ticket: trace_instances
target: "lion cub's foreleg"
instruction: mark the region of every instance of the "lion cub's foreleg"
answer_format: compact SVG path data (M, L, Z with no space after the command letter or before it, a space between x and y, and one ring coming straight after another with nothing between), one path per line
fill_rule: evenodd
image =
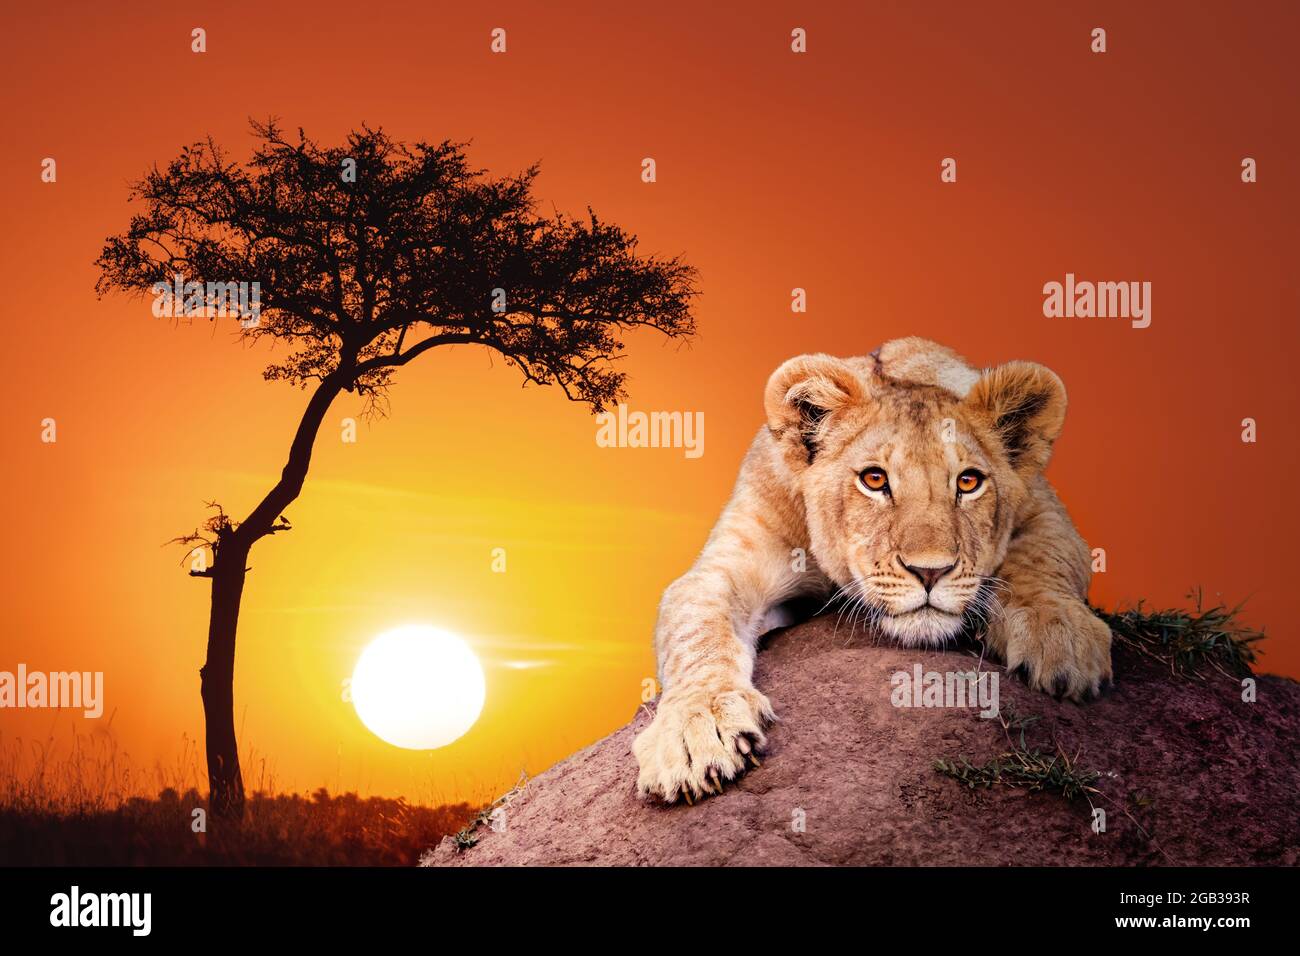
M998 572L1010 591L1001 598L1002 611L994 615L986 637L991 648L1004 659L1009 670L1023 666L1029 685L1051 693L1060 692L1076 700L1099 692L1102 682L1111 680L1111 631L1088 607L1087 595L1091 574L1091 554L1047 481L1040 479L1032 490L1030 502L1015 529L1007 554Z
M742 773L765 743L764 727L775 717L770 702L752 683L756 643L767 611L780 601L806 589L814 574L792 570L789 548L766 529L762 521L729 506L693 568L665 590L654 635L662 690L654 722L634 740L633 749L639 763L638 791L673 803L680 795L690 801L703 794L719 792L723 783Z

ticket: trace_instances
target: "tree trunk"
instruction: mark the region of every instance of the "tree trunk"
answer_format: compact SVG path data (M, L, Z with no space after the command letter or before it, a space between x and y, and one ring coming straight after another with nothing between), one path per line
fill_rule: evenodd
M221 536L211 567L212 589L206 662L200 672L206 731L206 752L209 780L209 806L214 817L241 820L244 814L245 796L235 733L233 685L235 650L239 611L251 547L258 539L288 527L277 524L284 509L298 497L307 474L313 445L323 418L334 398L346 387L353 367L350 360L322 381L312 396L300 422L281 479L242 523Z
M234 723L233 683L236 633L245 575L245 555L235 548L233 553L223 550L213 567L211 604L206 661L200 672L206 731L206 752L209 780L209 805L214 817L238 820L243 818L245 798Z

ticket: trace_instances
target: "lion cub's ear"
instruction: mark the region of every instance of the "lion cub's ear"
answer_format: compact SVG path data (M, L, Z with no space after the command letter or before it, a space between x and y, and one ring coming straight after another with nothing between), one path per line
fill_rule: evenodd
M765 394L765 405L769 428L779 440L797 440L807 452L807 461L811 463L823 438L833 412L863 399L865 392L863 384L853 369L843 360L824 354L809 354L788 360L773 373L768 382Z
M1048 368L1034 363L1015 361L993 368L984 373L966 397L966 405L987 420L1006 448L1011 464L1020 471L1030 473L1042 470L1049 460L1053 444L1063 427L1067 403L1065 388L1059 377Z

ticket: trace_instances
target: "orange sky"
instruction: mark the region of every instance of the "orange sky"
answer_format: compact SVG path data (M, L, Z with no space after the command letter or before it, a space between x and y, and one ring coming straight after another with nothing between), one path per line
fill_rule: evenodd
M472 139L471 160L498 174L542 162L537 195L571 213L588 206L640 235L645 251L683 256L700 269L699 336L688 348L637 335L627 365L633 408L704 411L707 451L598 449L590 414L472 350L434 353L398 373L390 417L342 444L337 422L359 410L344 399L331 412L289 534L262 541L253 552L238 649L235 721L282 788L336 787L423 799L483 798L627 721L654 666L649 640L659 591L690 563L729 491L739 459L760 421L762 386L773 367L799 351L862 354L889 337L918 333L950 344L980 364L1031 358L1057 369L1070 391L1071 412L1050 473L1091 545L1107 549L1110 570L1094 582L1094 601L1180 603L1190 586L1248 605L1246 620L1269 631L1264 668L1300 677L1300 650L1288 620L1297 512L1280 504L1295 474L1296 222L1300 220L1294 6L1166 3L846 5L660 4L617 12L589 5L500 3L477 12L418 3L168 4L22 6L0 42L6 109L0 165L8 227L0 235L6 345L0 360L4 624L0 668L104 670L112 733L140 767L170 760L202 730L197 671L203 657L208 585L186 577L179 551L159 545L201 521L206 498L243 515L275 480L305 395L260 379L268 353L240 346L222 323L175 327L150 315L148 301L93 297L94 261L105 237L127 224L126 183L206 133L245 157L247 117L274 114L329 143L363 120L403 139ZM393 749L364 730L339 691L365 641L391 625L418 620L463 633L487 661L488 698L482 721L458 743L429 755ZM1121 321L1043 318L1041 286L1069 272L1091 279L1151 281L1153 325L1140 331ZM0 711L2 739L93 729L83 718ZM508 54L489 53L489 30L507 28ZM808 54L789 52L792 27L808 29ZM58 444L39 442L41 418L58 420ZM1108 53L1089 52L1092 27L1108 29ZM957 158L958 183L940 184L939 162ZM1242 157L1259 161L1259 183L1240 182ZM490 573L491 548L507 548L508 573ZM793 287L808 289L808 314L789 311ZM208 30L208 53L190 53L192 27ZM1241 443L1240 421L1258 419L1259 442ZM658 183L640 182L644 156L658 161ZM58 160L57 184L38 178L45 156Z

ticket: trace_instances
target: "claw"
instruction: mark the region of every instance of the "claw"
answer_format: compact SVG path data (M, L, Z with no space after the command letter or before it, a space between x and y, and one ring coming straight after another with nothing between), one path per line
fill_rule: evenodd
M748 760L750 761L755 768L761 768L762 764L756 754L751 753L746 755Z
M691 794L691 792L688 786L684 786L681 792L688 804L693 806L694 800Z

